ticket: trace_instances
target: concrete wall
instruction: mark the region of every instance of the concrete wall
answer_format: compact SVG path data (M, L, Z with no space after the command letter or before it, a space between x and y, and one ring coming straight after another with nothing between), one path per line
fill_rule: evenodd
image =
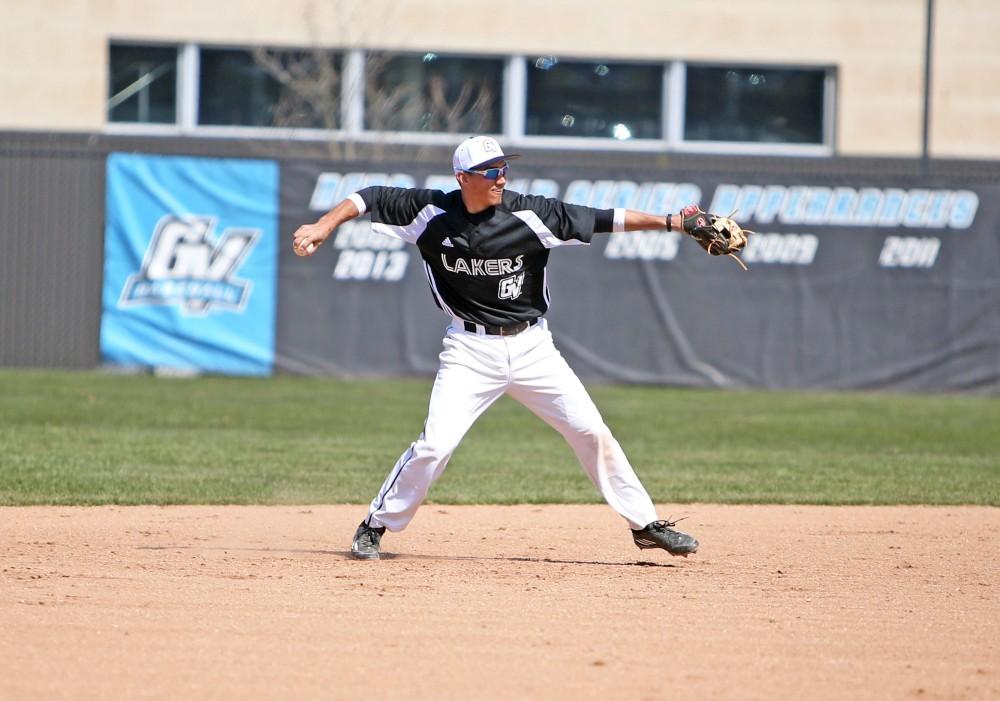
M933 90L934 109L931 118L931 141L933 153L959 157L996 159L1000 156L1000 42L1000 3L993 0L937 0L938 5Z
M107 45L113 39L231 44L310 45L585 57L748 62L836 66L838 78L836 149L841 155L918 156L921 150L923 58L926 0L702 0L694 4L649 0L609 3L586 0L519 0L501 5L483 0L239 0L52 0L42 3L0 0L0 129L102 130L105 126ZM937 0L931 151L939 157L1000 158L1000 46L994 39L1000 32L1000 3L995 0Z

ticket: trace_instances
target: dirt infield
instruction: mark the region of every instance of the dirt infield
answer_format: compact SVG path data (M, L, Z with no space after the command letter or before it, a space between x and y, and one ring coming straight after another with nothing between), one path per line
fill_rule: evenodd
M462 507L426 505L407 531L384 538L385 560L375 563L350 560L347 543L365 509L359 506L0 508L0 699L194 698L617 699L1000 699L999 508L690 506L661 509L661 514L690 514L684 528L702 539L702 551L687 560L635 549L621 520L605 506Z

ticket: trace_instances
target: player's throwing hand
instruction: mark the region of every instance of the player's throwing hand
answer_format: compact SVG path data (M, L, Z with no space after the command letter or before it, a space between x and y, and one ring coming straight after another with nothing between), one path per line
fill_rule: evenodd
M298 228L293 235L293 249L297 256L311 256L326 239L330 235L323 226L316 224L306 224Z
M352 200L346 199L314 223L302 225L293 233L293 251L300 256L311 256L329 237L334 230L343 223L360 215L361 212Z

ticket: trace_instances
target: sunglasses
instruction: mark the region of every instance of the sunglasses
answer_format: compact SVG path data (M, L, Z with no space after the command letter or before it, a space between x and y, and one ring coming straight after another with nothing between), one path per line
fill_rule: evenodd
M489 180L495 180L502 176L506 176L509 166L505 165L501 167L490 168L483 170L471 170L467 169L463 172L480 175Z

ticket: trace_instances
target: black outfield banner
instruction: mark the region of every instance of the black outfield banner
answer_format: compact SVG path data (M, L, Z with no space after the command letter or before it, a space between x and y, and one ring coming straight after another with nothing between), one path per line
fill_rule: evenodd
M953 182L934 178L801 175L722 176L708 172L662 172L615 170L592 173L567 168L535 169L526 157L511 172L508 188L601 208L622 207L654 212L676 211L685 203L700 202L705 209L723 214L736 210L740 223L757 232L744 254L748 273L726 258L711 257L684 235L662 231L596 235L593 245L553 250L548 270L552 304L547 316L558 346L581 377L611 381L696 386L791 388L864 388L915 391L998 391L1000 375L1000 184L992 181ZM434 304L416 247L373 232L367 217L345 224L313 258L297 258L290 249L291 233L367 183L453 190L456 184L447 166L429 171L425 165L287 161L282 165L280 202L281 236L275 366L279 371L350 376L433 374L448 318Z

